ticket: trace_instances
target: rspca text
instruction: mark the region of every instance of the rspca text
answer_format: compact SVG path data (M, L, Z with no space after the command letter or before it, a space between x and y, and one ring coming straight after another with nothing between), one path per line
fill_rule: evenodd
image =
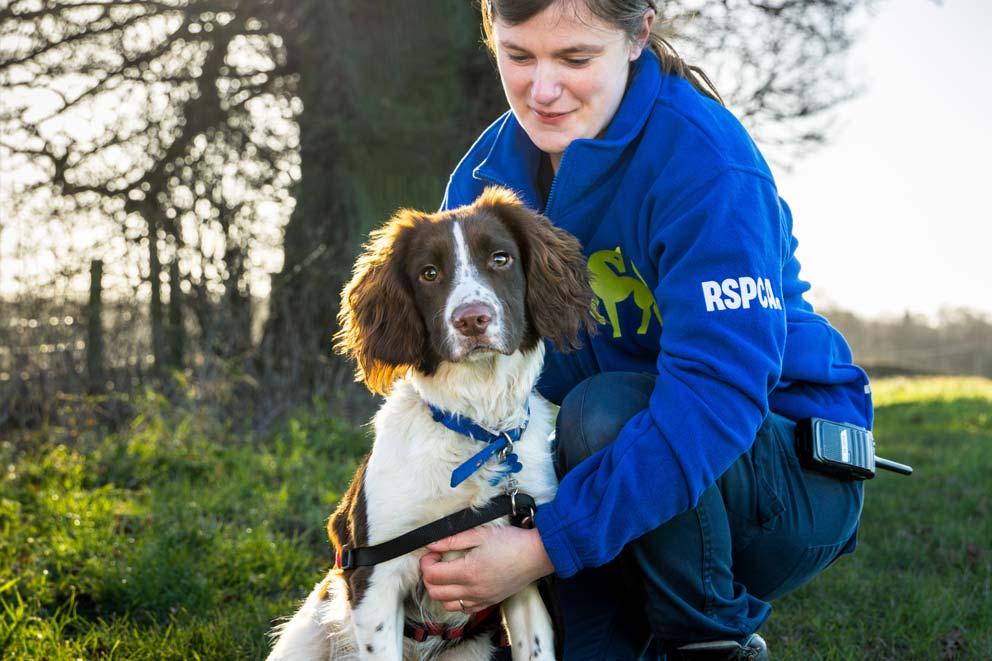
M774 294L770 280L766 278L754 278L747 276L742 276L737 278L726 278L722 282L714 281L705 281L701 283L707 312L730 309L749 309L754 300L764 308L782 310L781 301Z

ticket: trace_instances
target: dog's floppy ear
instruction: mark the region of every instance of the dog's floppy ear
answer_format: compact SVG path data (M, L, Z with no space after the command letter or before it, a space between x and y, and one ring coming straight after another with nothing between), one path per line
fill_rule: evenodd
M496 214L510 230L521 249L527 281L526 301L528 313L538 335L550 339L559 351L580 347L580 331L594 332L596 327L591 314L592 291L589 284L587 265L578 240L570 233L554 226L548 219L530 210L508 189L497 187L488 187L473 205L480 211L488 210Z
M371 391L383 395L388 393L395 379L405 373L422 354L426 340L426 331L402 269L402 257L406 242L404 237L417 220L416 212L402 209L381 228L372 232L356 262L352 279L343 289L338 319L340 328L335 335L335 347L338 353L349 355L357 361L356 380L363 381Z

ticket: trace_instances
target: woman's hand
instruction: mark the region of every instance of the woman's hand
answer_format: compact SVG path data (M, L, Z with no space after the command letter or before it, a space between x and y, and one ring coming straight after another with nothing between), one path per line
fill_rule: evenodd
M546 552L536 529L527 530L510 526L477 528L434 542L426 547L429 552L421 558L420 563L424 583L430 596L443 604L446 610L473 613L500 602L534 581L553 572L554 568ZM463 557L447 561L441 560L441 554L449 551L468 551Z

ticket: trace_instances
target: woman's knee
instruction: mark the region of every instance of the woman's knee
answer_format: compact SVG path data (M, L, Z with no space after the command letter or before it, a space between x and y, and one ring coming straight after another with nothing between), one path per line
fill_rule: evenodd
M647 407L656 377L648 374L628 372L604 372L586 379L573 388L564 399L558 414L556 433L557 442L556 459L556 469L560 478L583 460L612 442L626 422L635 414Z

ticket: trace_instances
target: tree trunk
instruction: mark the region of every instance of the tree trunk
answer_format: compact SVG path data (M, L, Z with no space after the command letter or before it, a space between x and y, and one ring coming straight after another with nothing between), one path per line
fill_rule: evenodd
M262 344L264 373L280 382L313 392L321 389L321 383L334 382L342 370L341 361L333 358L329 338L334 329L338 304L336 295L350 268L353 242L356 234L348 177L342 161L345 157L344 117L351 112L351 84L340 56L346 13L340 3L327 3L310 0L300 3L284 35L294 43L286 45L293 69L300 72L298 94L304 106L299 119L302 177L297 186L296 205L284 233L284 264L281 272L273 278L268 317Z
M383 223L398 206L437 209L448 174L478 132L497 115L490 106L480 110L478 103L479 72L489 65L477 42L477 13L465 2L409 3L381 3L353 0L332 3L310 0L302 3L284 33L291 68L299 73L298 93L304 108L299 118L302 177L296 192L296 207L285 229L283 270L273 281L269 315L261 351L266 371L315 392L351 383L353 368L331 354L331 336L335 330L340 290L350 275L357 249L369 229ZM498 98L500 88L494 76L487 83ZM469 115L481 112L485 119Z

